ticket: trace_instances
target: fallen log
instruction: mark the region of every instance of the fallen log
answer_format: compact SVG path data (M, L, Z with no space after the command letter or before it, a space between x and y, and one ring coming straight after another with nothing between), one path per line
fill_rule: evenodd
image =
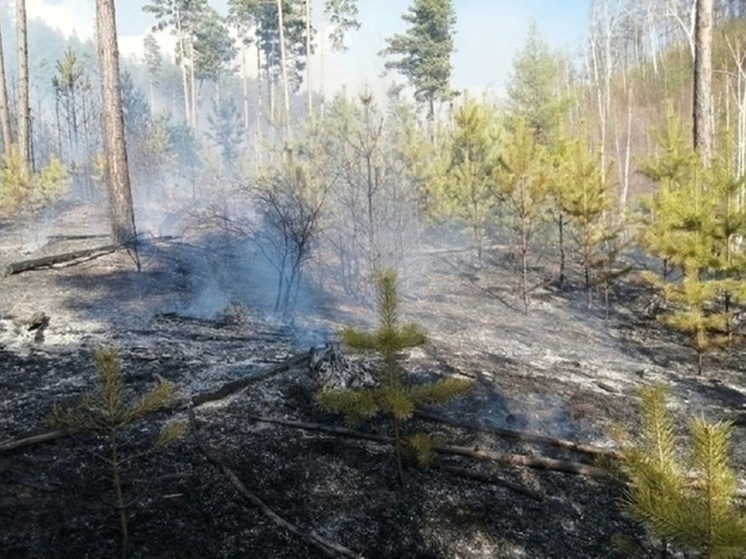
M51 441L68 436L70 433L64 430L55 430L17 439L7 440L0 443L0 451L9 451L33 445Z
M437 453L464 456L470 458L538 469L558 471L565 473L595 477L611 477L607 471L597 467L581 463L562 460L541 456L530 456L515 454L502 454L483 449L448 445L437 445L433 448ZM373 441L388 444L394 444L396 440L392 437L367 433L347 428L273 417L248 414L246 417L255 421L278 424L290 427Z
M312 355L310 351L292 357L278 364L274 364L247 377L228 382L216 390L207 391L193 396L190 400L177 402L162 408L160 412L175 413L182 411L188 407L196 407L206 403L223 399L255 383L286 371L294 367L309 363ZM25 447L53 441L71 434L63 430L55 430L32 435L18 439L7 440L0 442L0 452L7 452Z
M426 411L415 411L415 417L425 420L462 428L496 435L500 437L523 441L543 444L597 457L607 457L617 459L621 458L621 453L616 450L603 448L593 445L573 442L573 441L520 431L512 430L489 426L470 421L460 421Z
M273 365L242 378L237 379L227 382L217 389L200 393L195 395L190 400L191 407L197 407L209 402L221 400L230 396L255 383L273 376L287 371L294 367L310 364L311 356L310 351L289 358L282 362Z
M12 263L6 266L0 274L0 277L5 277L23 272L47 268L56 265L66 263L85 258L91 259L112 253L125 246L121 244L109 244L91 248L83 249L24 260Z
M288 521L278 514L245 486L234 472L209 449L199 435L193 409L188 408L187 412L192 433L196 443L209 462L219 467L237 491L278 526L292 533L308 544L315 547L325 554L331 557L342 557L361 558L362 556L336 542L327 539L313 531L304 530Z
M576 462L567 461L541 456L531 456L515 454L501 454L491 451L474 448L447 445L434 447L436 452L464 456L475 459L490 461L517 466L522 466L537 469L558 471L560 472L593 477L611 477L609 472L600 468Z
M54 243L74 241L90 240L95 239L104 239L109 238L110 234L78 234L64 235L61 234L57 235L51 235L47 237L47 243Z

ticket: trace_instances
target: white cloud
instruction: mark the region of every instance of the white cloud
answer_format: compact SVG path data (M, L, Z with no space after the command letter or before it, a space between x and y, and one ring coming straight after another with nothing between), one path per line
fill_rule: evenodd
M64 0L52 3L44 0L26 0L27 18L32 19L39 18L51 27L56 29L67 35L77 34L80 39L93 38L93 25L95 16L94 3L90 0Z

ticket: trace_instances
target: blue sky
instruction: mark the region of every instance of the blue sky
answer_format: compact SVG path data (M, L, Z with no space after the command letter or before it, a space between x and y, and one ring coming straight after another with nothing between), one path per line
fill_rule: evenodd
M526 33L532 21L536 22L542 35L552 48L567 50L573 54L580 53L586 42L590 0L454 0L458 20L455 45L453 85L455 89L490 90L499 95L504 89L516 53L524 44ZM383 89L390 79L381 80L383 61L376 55L385 45L385 37L404 30L406 24L400 18L410 4L410 0L358 0L362 28L348 37L349 51L344 54L325 55L323 61L323 76L328 89L334 90L344 85L350 90L357 90L367 86L375 90ZM29 17L40 17L67 34L74 31L82 38L92 36L94 0L26 0ZM135 52L142 46L142 37L148 32L153 22L151 15L142 12L143 0L116 0L121 48L124 53ZM225 14L226 0L213 0L211 4ZM316 60L316 66L321 67L321 60Z

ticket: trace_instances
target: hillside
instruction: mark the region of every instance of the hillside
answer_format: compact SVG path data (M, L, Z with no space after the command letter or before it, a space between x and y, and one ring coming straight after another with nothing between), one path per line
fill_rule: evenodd
M652 294L630 280L616 296L608 325L600 308L586 309L584 293L544 287L534 293L528 314L523 312L515 287L519 278L505 249L492 248L485 254L490 266L473 268L468 253L434 245L420 253L418 273L408 275L403 306L405 315L428 329L430 344L407 354L405 368L413 381L453 375L474 380L474 392L436 412L467 427L416 419L406 428L433 431L442 440L470 451L522 456L531 467L441 453L429 468L407 463L405 488L397 486L389 445L256 420L256 416L342 426L339 418L321 413L312 403L313 392L325 378L355 384L370 370L370 360L334 346L338 330L346 324L369 326L375 319L370 304L319 292L291 322L277 319L263 304L244 295L260 288L250 273L203 290L198 243L167 239L142 245L142 273L135 272L130 258L121 251L70 266L22 273L0 279L0 438L7 442L45 431L44 418L54 404L68 402L92 385L91 349L103 344L119 347L127 386L140 393L164 379L174 382L182 403L239 379L264 376L229 395L193 406L200 441L224 469L206 459L193 432L162 453L137 458L126 466L132 557L223 557L290 558L327 556L277 525L242 496L226 476L227 467L247 490L288 521L368 558L615 558L614 539L621 534L647 541L643 529L618 510L623 488L611 478L557 471L531 459L546 457L574 464L581 470L594 462L586 454L473 429L473 424L613 449L609 428L634 423L638 387L663 380L670 388L674 413L681 422L692 415L736 420L733 443L735 465L746 467L746 433L740 421L746 404L741 345L726 355L709 355L707 375L697 376L691 351L643 314ZM4 557L112 557L117 547L116 518L110 504L110 481L96 456L102 443L82 435L0 450L0 554ZM149 438L170 414L186 419L181 406L157 415L123 439L129 451L146 448ZM195 317L193 310L209 290L226 305L213 316ZM50 316L42 341L36 341L23 322L39 311ZM5 261L17 252L22 231L16 223L3 231ZM77 231L92 208L72 207L57 223ZM373 421L360 428L369 433L384 433L384 423Z

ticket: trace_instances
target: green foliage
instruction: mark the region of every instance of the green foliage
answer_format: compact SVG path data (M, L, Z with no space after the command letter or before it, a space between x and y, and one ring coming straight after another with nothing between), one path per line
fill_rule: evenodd
M729 340L732 302L741 298L744 293L743 269L744 255L736 248L745 231L746 217L743 205L738 200L743 184L742 179L734 179L734 173L725 155L705 167L693 150L684 145L682 128L678 120L670 115L668 128L658 136L664 153L645 162L642 167L644 173L660 184L659 190L646 200L645 213L642 218L641 243L649 253L663 260L668 267L678 269L683 276L680 280L650 273L644 276L662 291L673 306L672 312L664 318L667 324L690 335L691 343L698 356L698 367L701 372L702 356L706 351L723 346Z
M281 53L279 43L279 26L277 1L266 2L258 0L229 0L229 20L238 30L244 41L255 43L261 54L261 69L271 83L276 83L281 74ZM284 34L289 81L293 90L298 90L302 82L306 65L306 28L304 0L282 0Z
M441 179L431 187L435 202L445 216L457 216L463 219L468 225L477 250L478 259L481 263L483 243L487 235L487 229L494 216L495 207L498 202L498 194L494 175L498 160L498 133L494 109L486 104L467 99L454 115L454 127L449 143L450 150L446 169Z
M207 6L207 0L150 0L150 3L143 6L142 10L147 13L151 13L158 20L153 30L163 30L168 28L172 28L173 33L177 34L180 30L182 34L189 34L194 27L197 21Z
M231 71L231 66L237 53L234 41L229 32L226 20L212 6L206 6L195 24L194 33L195 72L198 80L208 80L217 81L221 75Z
M451 58L454 48L453 38L456 16L452 0L413 0L413 4L401 18L410 25L405 33L395 35L387 39L387 48L382 51L382 55L396 58L385 63L385 68L396 70L406 78L414 89L415 100L428 104L428 119L434 119L434 102L449 100L452 96L450 82L452 69Z
M328 18L331 25L331 29L329 36L332 49L339 51L347 50L344 44L345 35L351 30L356 30L360 28L360 23L357 18L359 12L357 4L357 0L324 0L324 11Z
M532 239L540 218L546 208L545 202L549 195L550 177L552 166L546 147L539 142L529 122L524 119L516 119L511 133L505 136L501 149L498 165L495 170L496 181L502 201L510 212L510 217L514 222L513 226L519 237L518 245L521 261L521 291L525 309L527 310L529 301L528 268L528 261L532 245Z
M329 212L336 216L328 232L334 256L330 261L345 290L354 296L369 290L368 278L380 267L399 265L418 240L421 211L428 203L426 189L437 175L431 156L433 147L425 138L418 124L414 108L411 103L392 96L387 106L379 106L368 93L354 98L338 95L328 104L319 125L327 148L326 168L323 172L333 184L329 198Z
M101 349L94 352L93 357L97 375L94 389L82 395L74 406L55 405L47 419L50 426L74 433L94 433L105 437L109 452L108 463L111 469L111 480L121 532L121 556L126 557L129 540L127 506L130 500L125 497L123 474L123 467L135 456L122 456L120 439L124 430L162 408L173 400L174 386L164 381L148 392L134 399L127 398L118 352L113 349ZM186 433L186 423L171 421L164 426L150 451L164 449Z
M200 152L200 147L199 142L193 130L184 122L173 123L169 115L162 118L162 124L165 129L168 140L168 144L175 158L175 168L181 171L196 168L201 165L202 158Z
M407 447L413 454L416 461L420 464L429 464L434 460L436 447L434 443L433 439L430 435L423 433L414 433L407 438Z
M402 350L425 344L426 335L414 324L399 325L399 298L396 285L397 277L393 270L389 269L380 272L376 277L377 307L379 318L379 326L374 332L368 333L349 328L344 330L342 336L344 343L357 350L378 352L382 359L377 375L378 383L375 387L357 390L323 390L316 394L316 403L322 410L342 414L348 424L357 425L381 413L389 418L392 434L394 438L399 482L403 484L402 447L405 442L401 434L401 423L412 418L417 405L424 404L440 404L465 393L471 388L471 382L448 377L432 383L410 385L405 383L401 368ZM412 439L416 456L422 461L428 461L433 452L432 442L427 440L427 435L420 434Z
M87 114L92 110L90 98L92 91L92 86L86 68L86 61L80 58L72 47L68 47L55 65L56 72L51 81L55 100L55 112L58 130L57 149L62 152L63 138L67 149L69 157L75 157L81 147L81 135L89 133L89 118Z
M244 137L244 123L239 104L235 96L218 103L214 101L212 107L212 113L207 117L209 128L208 136L220 149L225 169L229 170L228 176L239 155L239 151Z
M121 73L120 82L122 107L125 125L125 129L129 146L135 146L142 141L147 132L151 118L151 108L142 90L136 86L130 72L126 71Z
M736 500L737 476L728 463L732 425L726 422L710 424L701 419L691 420L686 445L681 449L681 441L676 437L673 420L666 407L665 391L661 385L641 389L640 439L634 444L627 444L623 451L622 468L630 483L624 506L634 516L647 523L657 536L709 559L727 559L741 557L746 553L746 519Z
M592 305L592 286L603 286L606 298L608 314L608 290L615 279L624 273L626 269L615 267L616 261L623 244L620 240L621 227L615 224L612 217L613 203L613 195L610 184L600 165L600 156L594 152L587 141L578 139L561 142L555 154L556 174L551 188L553 197L563 215L567 217L577 233L577 252L584 274L585 285L588 295L588 305Z
M152 84L157 84L163 61L162 53L159 44L152 33L148 33L143 40L144 56L144 61Z
M64 164L56 157L52 156L44 167L36 174L31 173L23 164L22 160L17 152L12 152L4 157L0 166L0 215L8 215L22 211L36 211L51 203L64 193L68 184L68 176Z
M49 419L50 423L57 428L63 428L73 432L90 431L110 433L145 417L167 404L173 396L173 386L168 383L161 383L151 391L132 402L128 402L125 396L125 389L118 352L112 349L102 349L93 353L97 374L96 385L94 390L81 396L77 405L73 407L54 406Z
M65 165L58 157L51 155L48 160L46 165L40 169L34 177L33 182L34 192L33 199L37 207L46 205L57 199L65 193L68 187L69 177Z
M525 46L516 56L513 62L513 71L507 87L509 115L526 121L538 139L545 143L554 139L562 115L568 104L559 93L560 66L557 57L552 54L540 35L536 23L531 24Z

